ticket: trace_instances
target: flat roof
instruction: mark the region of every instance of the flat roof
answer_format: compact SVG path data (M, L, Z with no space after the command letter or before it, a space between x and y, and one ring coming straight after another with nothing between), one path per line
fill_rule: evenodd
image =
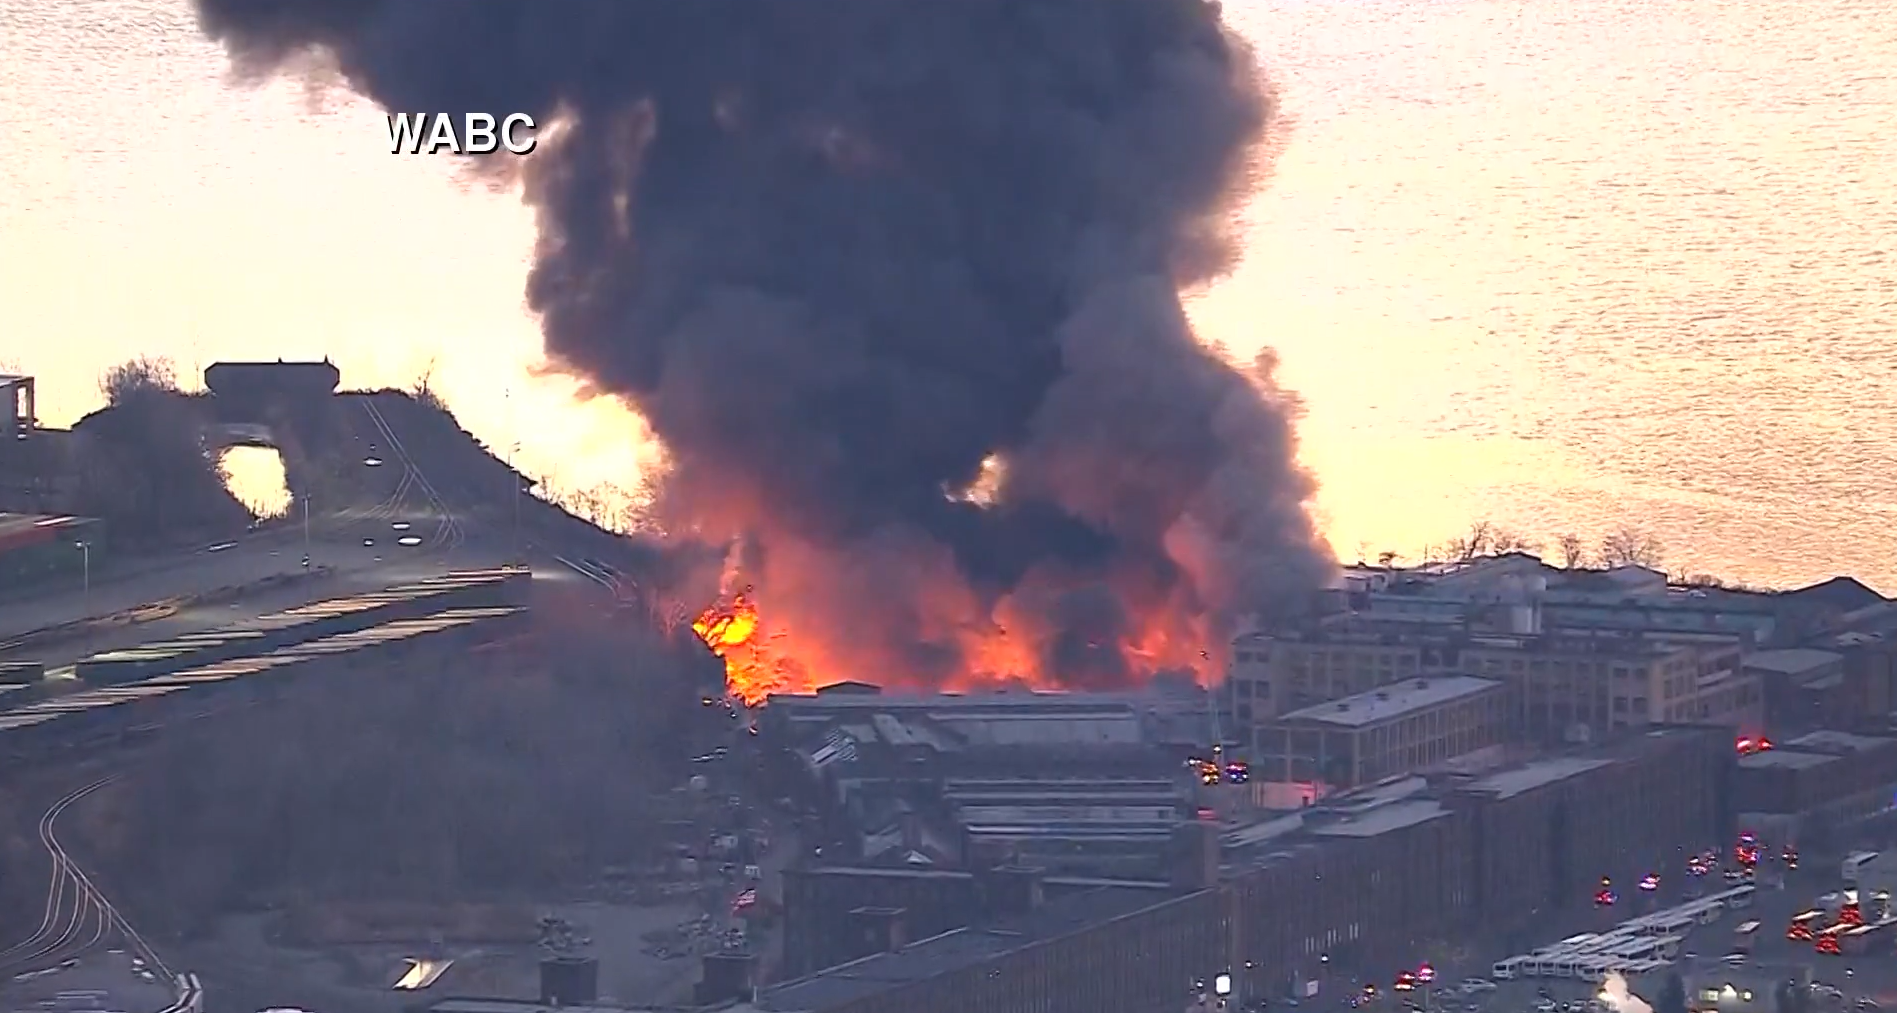
M1805 748L1815 752L1831 753L1840 755L1888 748L1897 743L1897 739L1859 735L1835 730L1821 729L1784 742L1784 746Z
M1324 823L1311 827L1309 832L1316 836L1330 837L1368 838L1411 827L1448 815L1448 810L1434 800L1411 800L1379 806L1360 814L1355 814L1336 822Z
M763 990L757 1004L761 1009L776 1011L820 1011L983 963L997 957L1180 899L1158 896L1149 888L1104 887L1044 904L1040 909L991 927L970 927L947 932L909 945L895 952L876 954ZM490 1011L468 1010L443 1013L486 1013Z
M622 1006L584 1005L555 1006L528 999L486 998L445 998L421 1007L429 1013L643 1013L654 1008L645 1006L631 1007ZM737 1013L737 1007L725 1009L722 1013Z
M1310 721L1346 727L1360 727L1390 720L1480 694L1500 687L1502 682L1470 676L1450 675L1420 677L1287 713L1278 721Z
M1533 762L1519 767L1494 773L1478 779L1464 786L1464 790L1495 795L1499 798L1508 798L1553 783L1610 765L1613 761L1608 759L1579 757L1558 757Z
M1751 653L1742 657L1742 667L1786 675L1794 675L1842 662L1843 656L1834 652L1811 648L1792 648Z
M1737 761L1739 767L1746 769L1807 769L1838 761L1838 757L1826 754L1803 752L1782 748L1776 748L1771 750L1753 753L1742 757Z

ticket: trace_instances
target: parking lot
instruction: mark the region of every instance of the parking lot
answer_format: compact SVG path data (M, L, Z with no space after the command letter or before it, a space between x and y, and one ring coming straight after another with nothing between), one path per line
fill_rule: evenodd
M1897 1010L1897 963L1887 938L1871 954L1820 955L1811 942L1787 940L1786 931L1795 915L1819 906L1821 897L1843 888L1840 869L1834 863L1788 870L1774 854L1760 864L1750 906L1724 912L1712 924L1698 925L1687 932L1674 965L1629 983L1651 1005L1668 973L1679 973L1690 991L1723 985L1730 980L1755 977L1789 966L1808 967L1813 981L1824 987L1814 994L1813 1012ZM1375 983L1374 995L1350 986L1313 1001L1322 1008L1356 1008L1365 1012L1420 1010L1429 1013L1591 1013L1600 989L1597 981L1568 978L1491 980L1489 968L1497 960L1523 951L1487 952L1455 967L1432 968L1436 981L1398 991L1395 980ZM1573 916L1524 949L1532 949L1583 932L1599 933L1654 909L1678 905L1694 892L1715 893L1732 885L1717 868L1701 881L1675 884L1670 896L1638 894ZM1741 924L1759 921L1751 953L1733 957ZM1462 981L1479 976L1483 983L1462 989ZM1746 1008L1772 1010L1769 998ZM1877 1006L1860 1006L1865 999Z

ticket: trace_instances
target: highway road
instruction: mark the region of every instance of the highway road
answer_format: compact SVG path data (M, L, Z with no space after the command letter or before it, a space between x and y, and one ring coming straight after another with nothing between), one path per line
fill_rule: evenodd
M370 399L359 399L364 467L386 476L382 499L343 506L331 512L282 520L244 538L171 556L132 561L91 581L90 587L70 588L0 605L0 656L30 657L56 666L93 652L203 629L266 611L436 575L452 570L498 566L507 560L507 548L485 539L470 539L466 524L407 452L397 434ZM306 573L326 569L331 579L284 587L240 601L180 612L170 605L179 600ZM12 646L9 642L50 626L138 613L143 617L137 624L92 631L51 648L39 644Z

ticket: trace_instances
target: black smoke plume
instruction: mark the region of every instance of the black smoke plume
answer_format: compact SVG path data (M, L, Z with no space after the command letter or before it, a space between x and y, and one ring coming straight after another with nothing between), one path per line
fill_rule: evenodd
M528 290L552 363L637 406L670 450L662 513L674 532L750 543L750 576L766 613L832 645L825 657L882 670L847 674L928 680L965 674L967 624L984 622L1006 598L1012 635L1031 636L1044 674L1078 685L1122 682L1147 663L1123 650L1142 624L1192 629L1209 650L1242 615L1293 609L1332 565L1305 510L1313 485L1295 463L1291 400L1272 385L1269 360L1241 371L1194 341L1177 294L1230 268L1229 210L1244 191L1272 107L1249 52L1202 0L196 0L202 28L259 77L323 58L355 90L394 112L526 112L557 126L519 172L540 229ZM982 503L961 496L994 458L1006 476Z

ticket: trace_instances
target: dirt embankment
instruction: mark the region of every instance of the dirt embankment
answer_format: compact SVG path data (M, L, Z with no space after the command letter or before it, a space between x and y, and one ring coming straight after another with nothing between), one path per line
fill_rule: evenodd
M685 780L700 723L717 719L698 703L704 666L716 662L687 643L663 643L613 617L542 602L533 634L502 649L411 655L398 664L365 666L294 686L282 700L164 739L87 813L75 839L85 839L120 900L148 931L184 934L206 928L218 913L244 909L311 910L316 934L329 936L310 901L346 905L420 905L451 912L453 905L555 894L595 881L602 869L652 861L667 790Z

